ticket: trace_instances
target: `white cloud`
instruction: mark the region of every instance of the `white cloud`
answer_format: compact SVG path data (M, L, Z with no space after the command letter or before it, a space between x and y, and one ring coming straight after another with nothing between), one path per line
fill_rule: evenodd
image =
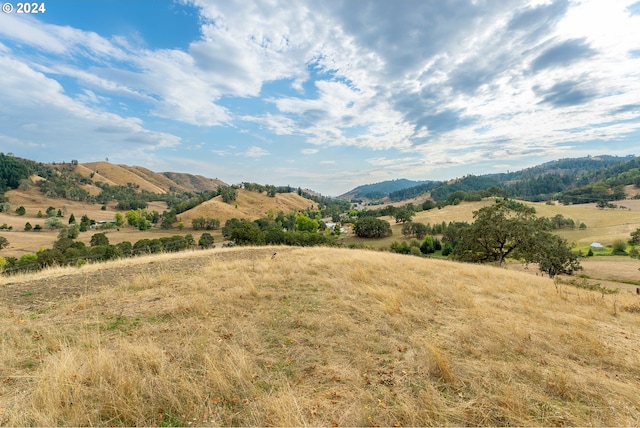
M630 15L627 8L634 0L530 2L525 0L510 2L316 2L183 0L199 8L201 37L184 49L147 49L132 36L107 38L93 32L43 23L36 18L12 14L0 16L0 113L0 134L5 142L19 139L46 147L71 143L89 153L96 150L121 150L131 146L143 154L161 147L175 147L182 141L178 130L184 123L214 135L218 127L243 134L242 147L212 151L221 156L236 154L260 160L271 153L253 144L257 141L281 151L280 140L301 145L295 152L307 155L319 152L308 143L321 147L342 146L363 150L362 161L377 169L401 173L402 164L409 165L413 174L454 165L497 159L502 163L541 151L550 156L578 150L585 140L616 140L640 129L637 106L640 99L640 58L630 52L640 50L640 15ZM289 85L294 91L267 92L271 86ZM143 120L171 130L154 132ZM368 151L390 150L396 152L381 157ZM26 113L40 119L28 121Z
M0 56L0 86L4 88L0 93L0 133L6 141L18 141L17 147L13 147L16 143L5 149L15 151L25 148L24 143L30 141L39 141L42 153L47 153L52 159L67 158L88 158L95 154L103 157L103 153L115 154L122 152L141 155L146 151L164 147L173 147L180 144L180 137L166 133L152 131L145 128L140 120L135 118L126 118L88 106L84 101L92 101L92 94L85 92L76 99L69 97L59 83L34 70L23 62Z
M243 154L244 156L257 159L262 157L265 156L270 155L268 151L262 148L255 146L250 146Z

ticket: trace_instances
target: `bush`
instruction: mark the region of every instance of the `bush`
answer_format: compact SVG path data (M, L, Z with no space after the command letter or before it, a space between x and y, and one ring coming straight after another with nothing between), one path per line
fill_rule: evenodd
M393 241L390 246L390 250L395 253L404 254L410 254L411 252L411 246L405 241L401 242L395 241Z
M59 229L63 227L64 226L61 220L57 217L50 217L45 221L45 225L50 229Z
M29 222L26 222L24 228L25 231L31 231L33 227L32 226Z
M92 247L95 246L100 246L109 245L109 240L107 236L103 233L97 233L91 236L90 244Z
M435 252L436 251L434 242L434 238L430 235L426 235L420 247L420 251L424 254L431 254Z
M26 210L24 206L21 206L15 210L16 214L21 216L26 214Z
M125 256L129 256L132 254L132 250L133 246L130 241L124 241L117 244L116 245L124 257Z
M214 240L213 236L209 233L204 232L201 236L198 241L198 245L204 249L213 247L214 245Z
M621 239L617 239L613 241L612 246L612 254L615 255L627 255L626 249L627 245L627 243L623 240Z

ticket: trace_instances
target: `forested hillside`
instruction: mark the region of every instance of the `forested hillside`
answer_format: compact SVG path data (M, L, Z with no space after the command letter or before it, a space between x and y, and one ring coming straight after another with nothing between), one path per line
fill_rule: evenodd
M344 194L338 197L340 199L358 199L362 198L373 199L381 199L388 195L399 192L409 188L427 188L438 182L428 181L414 181L406 179L397 179L376 183L359 186Z
M483 175L469 175L457 180L446 182L429 182L384 194L392 201L400 201L412 198L429 192L432 199L438 202L451 202L456 199L463 200L474 200L487 194L505 196L534 202L552 200L556 200L569 204L619 200L625 198L624 186L634 185L640 188L640 159L633 156L619 157L602 155L604 156L567 159L562 159L519 171L507 173Z

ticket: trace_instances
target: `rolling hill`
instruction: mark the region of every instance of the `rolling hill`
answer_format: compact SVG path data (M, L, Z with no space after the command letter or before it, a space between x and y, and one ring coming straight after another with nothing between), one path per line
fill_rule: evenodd
M279 193L274 197L268 197L265 192L261 193L238 189L236 200L230 203L223 202L220 195L195 207L179 215L179 219L189 225L194 218L203 217L218 218L224 226L225 221L231 218L242 218L250 220L267 217L270 210L276 215L280 210L286 213L293 211L305 210L312 207L316 210L317 204L310 200L298 195L297 193Z
M138 166L117 165L106 162L79 163L77 172L86 177L90 177L95 181L100 181L112 185L133 186L138 190L146 190L153 193L182 192L198 192L214 190L221 185L226 185L223 181L190 174L169 172L157 173L145 168Z
M408 188L422 185L426 185L430 183L436 183L431 181L416 181L405 179L395 179L372 184L362 185L357 187L342 195L338 196L338 199L348 200L365 198L363 199L382 199L390 193Z
M249 247L144 257L76 268L57 269L15 277L0 277L0 327L4 346L0 347L0 425L15 426L190 426L210 425L265 426L637 426L640 422L637 351L640 347L640 305L635 294L604 295L533 275L498 268L368 251L329 248Z
M558 200L568 204L593 203L601 200L608 201L622 199L631 192L631 196L639 195L640 177L640 157L628 156L621 157L605 155L591 157L561 159L514 172L480 175L470 175L457 179L444 182L426 182L393 190L387 187L393 181L361 186L341 196L346 199L362 197L370 188L375 190L371 193L377 199L387 198L393 202L405 201L427 193L434 201L446 201L453 193L462 192L472 194L492 189L494 194L497 190L513 198L537 202L537 201Z

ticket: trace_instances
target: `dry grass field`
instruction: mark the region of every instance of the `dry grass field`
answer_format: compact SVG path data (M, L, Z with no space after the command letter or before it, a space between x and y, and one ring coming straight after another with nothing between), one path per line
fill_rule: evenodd
M93 179L100 182L102 178L105 178L107 183L112 183L123 186L127 186L127 183L135 183L139 186L139 190L146 190L155 193L166 193L167 189L163 186L171 180L166 179L161 181L153 179L149 180L149 175L142 171L123 165L118 165L107 162L94 162L90 163L83 163L82 166L95 173ZM86 170L82 169L81 172Z
M113 220L116 212L115 202L108 204L105 211L100 204L92 204L61 199L46 198L36 187L28 190L12 190L5 193L13 206L10 213L0 213L0 224L4 223L13 227L12 231L0 231L0 236L6 237L11 245L2 251L1 255L19 257L27 253L34 253L43 248L51 248L57 238L58 230L47 230L24 232L25 223L29 222L32 226L38 224L44 227L46 218L37 218L38 211L45 213L49 205L64 212L63 223L67 223L69 215L73 213L78 222L84 213L96 221L105 220ZM186 227L181 232L176 228L169 230L162 230L158 227L146 231L142 231L129 227L104 231L91 230L81 233L79 239L88 244L92 235L98 232L105 232L113 245L126 240L133 243L141 239L152 239L179 234L183 235L190 233L197 238L203 231L192 231L191 220L197 217L208 217L220 219L222 226L227 219L234 217L252 219L266 217L270 209L275 213L281 210L286 213L318 206L315 203L294 193L286 194L279 194L274 198L270 198L264 193L260 194L239 189L236 202L228 204L221 201L221 197L217 197L193 209L179 215L178 219L183 221ZM147 211L155 210L161 213L168 208L165 202L150 202ZM222 242L221 231L209 231L217 243ZM18 216L13 211L23 205L26 210L25 216Z
M238 189L236 200L230 203L223 202L220 195L214 198L201 204L190 210L178 215L178 219L183 221L187 224L191 224L191 220L198 217L205 217L218 218L223 226L229 218L245 218L250 220L254 220L260 218L266 218L270 210L276 215L280 210L287 214L292 211L304 210L308 208L312 208L317 209L317 204L310 200L300 196L296 193L280 193L272 198L267 196L266 192L260 193L249 191L242 189Z
M339 425L356 426L563 426L636 426L640 424L640 367L636 356L640 345L640 299L632 293L605 295L556 283L549 279L504 269L361 250L318 248L260 247L226 249L131 259L77 268L53 269L29 275L0 278L0 425L77 426L200 426L204 425L275 426Z
M76 167L75 171L86 177L91 177L95 181L101 181L111 185L117 185L126 186L130 183L136 183L140 190L147 190L156 193L163 193L171 191L173 189L179 191L190 191L213 190L225 183L218 179L211 179L198 175L194 175L183 173L157 173L146 168L138 166L118 165L107 162L94 162L80 164Z
M36 187L28 190L12 190L5 193L13 205L10 213L0 213L0 224L6 224L13 227L12 231L0 231L0 235L6 238L10 243L9 247L2 250L1 255L19 257L27 253L34 253L43 248L51 248L57 237L59 230L50 230L45 227L46 217L42 218L37 217L38 210L44 213L49 206L62 210L64 214L62 222L66 224L70 215L73 213L77 221L85 214L96 221L107 220L113 220L117 211L114 207L115 203L108 204L106 210L102 210L100 204L93 204L62 199L46 198ZM179 234L194 233L188 230L180 232L176 229L165 231L158 228L146 231L139 231L134 228L126 227L117 232L115 229L103 231L91 230L80 233L79 239L88 244L93 234L104 231L110 239L110 243L115 244L126 240L134 242L140 239L150 239ZM150 202L148 209L162 212L168 208L165 202ZM37 223L44 228L40 231L24 232L24 226L27 221L34 227ZM26 214L22 216L16 215L14 210L23 205L26 210Z

